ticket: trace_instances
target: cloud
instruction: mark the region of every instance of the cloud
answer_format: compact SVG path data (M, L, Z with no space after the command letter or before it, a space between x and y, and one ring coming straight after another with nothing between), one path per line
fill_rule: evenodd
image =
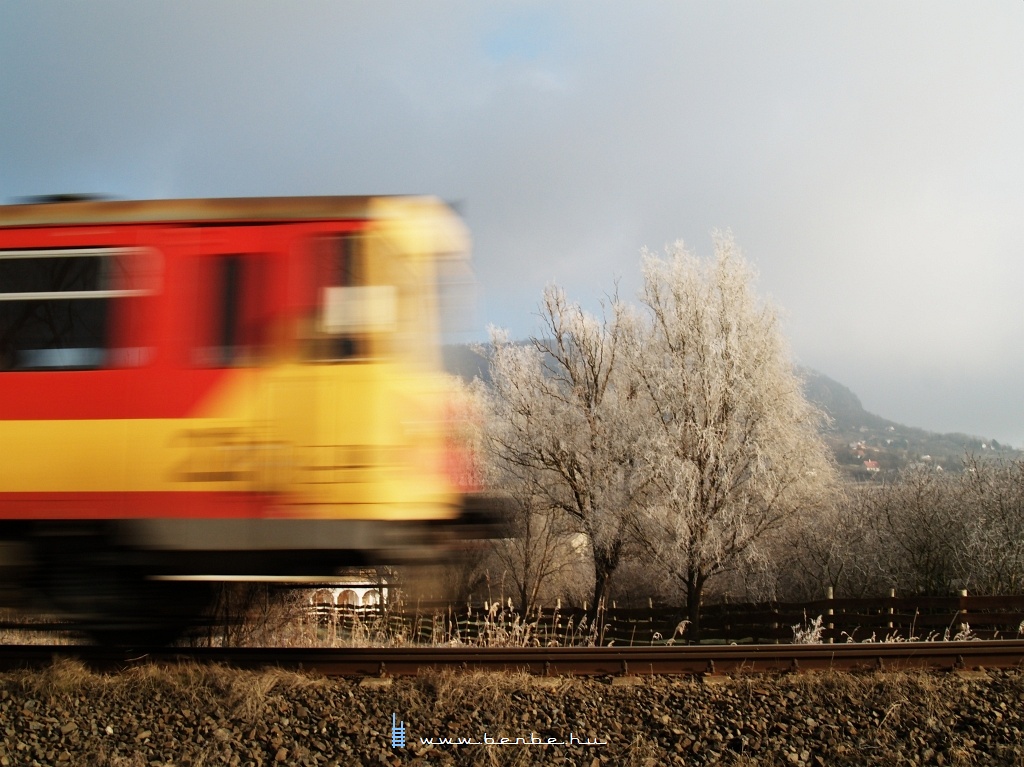
M1021 280L1024 106L1018 91L1024 79L1024 5L929 2L824 4L809 1L783 3L469 3L416 4L307 2L298 7L220 2L155 5L124 2L2 4L0 13L0 197L67 191L100 191L131 196L427 192L460 202L473 232L481 290L477 326L495 322L522 336L534 328L532 313L544 285L554 280L593 307L619 276L623 296L637 289L639 250L681 239L709 254L711 229L728 227L761 272L761 288L785 309L792 346L802 361L849 385L881 415L925 427L1000 428L993 436L1021 441L1024 423L1010 394L1024 383L1010 351L1024 328L1017 297Z

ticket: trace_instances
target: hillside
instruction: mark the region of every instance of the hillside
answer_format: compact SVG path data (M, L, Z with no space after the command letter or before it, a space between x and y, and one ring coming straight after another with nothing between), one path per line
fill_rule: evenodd
M1000 444L997 440L959 433L938 433L888 420L865 410L856 394L841 384L814 370L803 368L798 371L804 379L806 397L828 414L832 421L822 434L833 450L837 461L847 475L857 479L871 479L872 475L883 476L912 465L931 465L946 471L960 471L966 454L1014 459L1024 458L1024 452Z
M832 422L823 429L823 437L832 449L838 464L849 478L861 481L874 481L913 465L933 466L946 471L960 471L966 454L1024 460L1024 452L998 443L993 439L958 433L939 433L920 428L907 426L866 411L855 393L840 383L810 368L801 368L797 371L804 380L806 397L825 412ZM486 381L488 377L486 361L480 353L468 345L451 345L443 348L444 366L449 372L468 380L478 377Z

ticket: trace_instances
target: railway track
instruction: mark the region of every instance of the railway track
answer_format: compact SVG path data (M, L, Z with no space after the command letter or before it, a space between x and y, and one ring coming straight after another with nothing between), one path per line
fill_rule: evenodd
M708 675L824 671L908 670L913 669L948 671L984 669L1024 668L1024 640L962 642L880 643L822 645L757 645L603 648L357 648L353 649L237 648L110 649L84 646L0 645L0 669L41 668L63 658L74 658L97 670L116 671L147 663L166 664L188 663L215 664L242 669L280 668L329 676L385 677L415 675L427 669L449 669L471 671L519 671L540 676L597 676Z

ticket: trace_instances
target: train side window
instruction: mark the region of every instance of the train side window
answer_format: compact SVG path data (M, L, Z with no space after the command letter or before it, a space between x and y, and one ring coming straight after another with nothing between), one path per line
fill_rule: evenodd
M230 366L243 354L243 349L239 333L240 327L240 318L242 278L244 264L238 256L229 256L218 259L220 293L217 309L220 315L216 318L218 325L217 341L218 363L223 366Z
M138 299L157 291L158 257L150 251L124 248L65 248L0 251L0 370L82 370L143 365L150 359L153 350L140 344L136 327Z
M197 362L205 367L234 367L255 364L266 343L266 322L262 315L266 310L266 262L260 254L230 254L204 259L206 267L202 273L201 323Z
M361 268L356 238L352 236L321 239L318 255L317 271L319 300L319 330L322 335L318 344L316 357L324 360L353 358L360 355L362 340L348 328L332 323L332 319L340 317L339 306L344 306L347 302L339 301L338 297L341 292L359 285ZM336 298L332 304L331 295Z
M397 294L393 285L372 284L361 238L353 236L321 238L315 245L315 293L317 301L315 331L312 347L312 359L334 361L364 357L371 352L371 335L392 332L396 323Z

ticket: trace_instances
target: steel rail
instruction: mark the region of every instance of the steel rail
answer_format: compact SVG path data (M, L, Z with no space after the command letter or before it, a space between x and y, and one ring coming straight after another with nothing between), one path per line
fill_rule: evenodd
M819 671L907 670L911 669L950 670L1024 668L1024 640L994 640L963 642L924 642L817 645L756 645L601 648L344 648L316 649L286 648L227 648L115 649L80 646L0 646L0 669L44 667L61 658L76 658L90 667L102 670L119 670L146 663L167 664L187 663L216 664L239 669L281 668L330 676L386 677L418 674L427 668L475 671L519 671L538 676L607 676L692 675Z

